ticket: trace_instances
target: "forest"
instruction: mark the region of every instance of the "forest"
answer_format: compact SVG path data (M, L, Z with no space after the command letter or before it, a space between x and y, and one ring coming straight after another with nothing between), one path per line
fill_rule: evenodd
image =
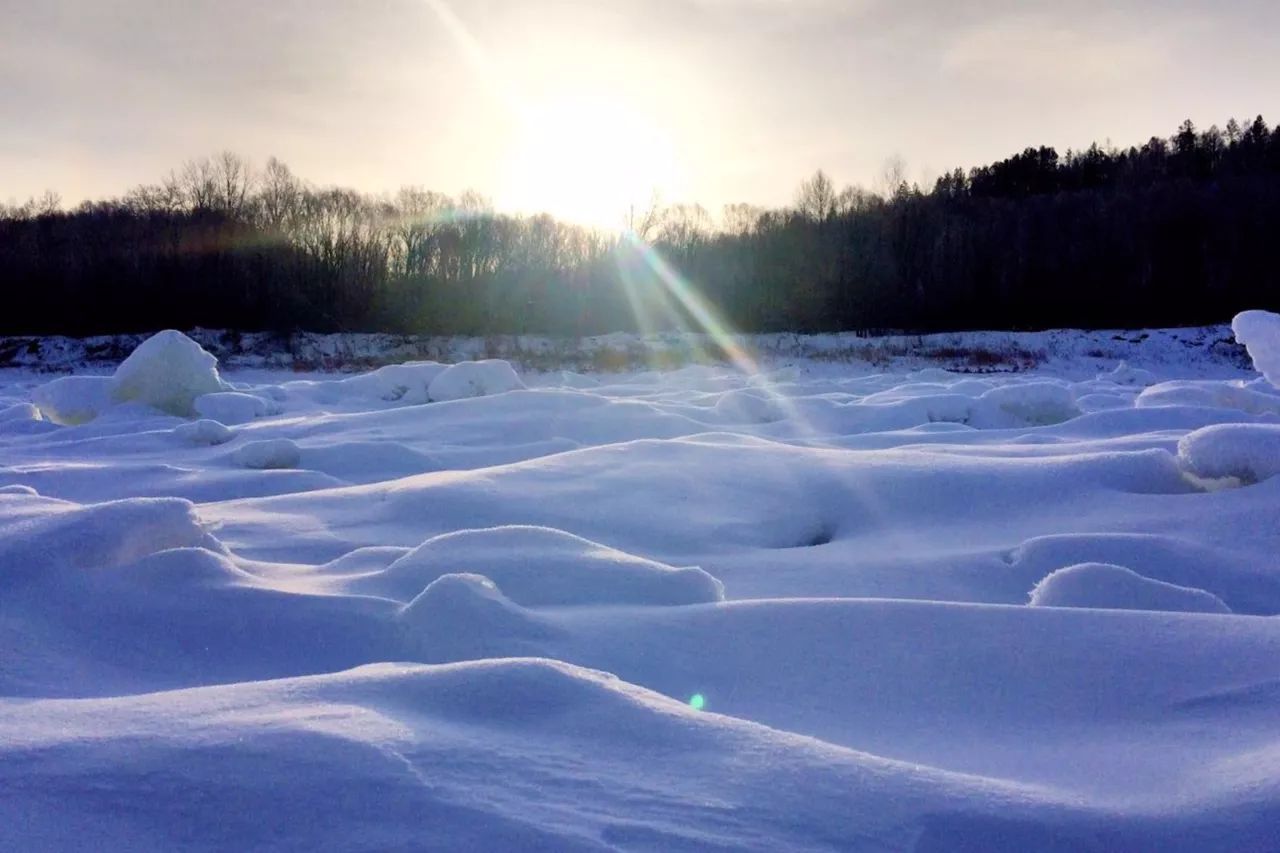
M1034 147L989 165L951 171L926 188L903 182L881 193L837 185L821 170L800 184L792 205L781 210L729 204L717 217L693 204L654 205L632 216L627 230L615 234L572 225L545 216L508 216L474 192L454 198L416 187L380 198L349 189L312 185L274 158L260 168L232 152L188 162L157 183L65 211L57 194L0 207L0 333L85 335L201 326L246 330L375 331L469 335L536 334L570 336L704 326L710 316L738 331L939 330L1190 325L1224 321L1243 308L1280 308L1280 131L1259 118L1200 131L1188 120L1171 135L1126 148L1096 146L1061 154L1052 147Z

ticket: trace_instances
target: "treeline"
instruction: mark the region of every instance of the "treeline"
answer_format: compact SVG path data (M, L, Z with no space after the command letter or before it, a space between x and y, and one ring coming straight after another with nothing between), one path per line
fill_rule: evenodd
M948 173L927 189L901 182L886 194L836 186L821 171L803 183L789 209L728 205L718 221L698 205L655 206L630 222L632 238L569 225L548 217L499 214L478 194L454 198L410 187L389 198L309 185L274 158L260 170L232 153L191 162L156 184L137 187L123 197L63 210L56 195L0 209L0 333L88 334L199 326L247 329L573 335L699 327L699 300L740 331L1088 327L1191 324L1222 321L1242 308L1280 305L1276 240L1280 230L1280 133L1260 117L1243 129L1235 121L1200 132L1188 120L1173 136L1126 149L1092 146L1083 152L1033 148L995 164Z

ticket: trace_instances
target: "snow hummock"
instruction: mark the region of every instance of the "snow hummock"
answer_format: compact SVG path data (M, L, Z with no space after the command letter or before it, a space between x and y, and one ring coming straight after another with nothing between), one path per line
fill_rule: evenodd
M1033 606L1101 608L1184 612L1231 613L1230 608L1219 598L1201 589L1179 586L1147 578L1125 567L1104 563L1081 563L1057 570L1045 577L1031 590L1029 603Z
M45 418L55 423L65 425L76 425L91 421L113 404L114 383L110 377L88 376L66 376L37 387L32 392L32 401Z
M289 439L280 438L251 441L236 447L231 456L233 463L246 468L259 469L281 469L298 467L301 460L301 453L297 443Z
M1280 315L1263 310L1249 310L1236 315L1232 322L1232 327L1236 340L1246 347L1256 370L1275 388L1280 389Z
M201 395L193 400L193 408L199 416L226 424L234 425L247 423L257 418L264 417L272 412L267 400L262 397L240 392L226 391Z
M676 605L712 602L723 599L723 588L719 581L697 568L676 568L629 554L559 530L532 526L509 526L449 533L434 537L389 565L383 573L365 578L360 588L398 597L418 590L449 573L466 572L494 581L509 599L525 606L554 606L596 604Z
M525 387L510 364L505 360L490 359L479 361L458 363L444 368L430 382L427 389L427 397L434 402L450 401L499 394Z
M1247 484L1258 482L1280 474L1280 424L1219 424L1194 431L1181 438L1178 445L1179 460L1187 470L1199 477L1210 479L1235 478Z
M230 442L236 433L219 421L208 419L201 419L192 422L181 424L174 428L174 434L178 437L195 445L218 445Z

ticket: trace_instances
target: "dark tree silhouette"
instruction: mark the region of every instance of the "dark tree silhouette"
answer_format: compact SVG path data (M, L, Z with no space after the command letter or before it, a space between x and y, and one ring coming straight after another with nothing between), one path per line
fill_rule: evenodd
M682 279L741 331L1097 327L1218 322L1243 308L1280 306L1274 243L1280 228L1280 133L1259 117L1243 126L1234 119L1201 132L1185 121L1171 137L1124 149L1093 145L1080 152L1034 146L991 165L948 171L927 193L907 184L896 166L882 196L851 187L840 190L821 170L799 185L794 208L773 210L731 204L719 228L701 206L652 204L631 216L631 225ZM563 335L689 327L694 320L631 239L560 223L548 216L517 217L500 214L474 192L456 199L410 187L387 199L309 185L273 157L260 171L240 156L226 153L185 164L157 183L138 187L119 199L88 203L65 212L56 193L0 208L0 333L92 334L202 325L243 329L379 330L449 334L537 333Z

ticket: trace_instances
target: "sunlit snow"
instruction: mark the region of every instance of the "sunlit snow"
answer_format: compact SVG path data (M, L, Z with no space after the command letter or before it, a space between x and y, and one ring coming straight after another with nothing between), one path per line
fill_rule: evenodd
M155 337L112 375L55 377L28 368L0 373L0 850L77 848L607 850L1275 850L1280 801L1280 390L1213 340L1233 333L1221 330L957 336L958 347L1017 345L1044 356L1030 372L957 373L914 361L908 346L878 365L858 360L862 339L759 340L760 373L716 365L621 373L520 369L500 360L394 365L361 375L324 375L220 364L178 332ZM1255 363L1275 382L1280 317L1251 311L1234 327Z

